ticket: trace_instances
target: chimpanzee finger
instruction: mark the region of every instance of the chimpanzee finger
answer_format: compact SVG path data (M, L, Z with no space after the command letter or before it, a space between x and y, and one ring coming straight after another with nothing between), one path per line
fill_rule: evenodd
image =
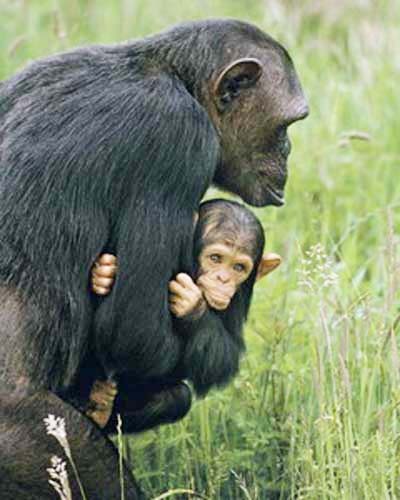
M97 284L93 281L92 282L92 291L98 295L105 295L109 294L111 290L110 287L104 287Z
M175 295L170 294L170 295L168 300L170 305L174 305L178 303L179 302L179 298Z
M100 392L92 392L90 395L90 401L93 406L94 403L94 405L97 409L106 408L113 404L113 400L110 404L110 401L106 399L104 394Z
M170 312L176 316L180 317L180 309L177 304L170 304Z
M92 284L102 288L110 288L112 285L114 281L114 279L112 278L96 276L95 275L92 279Z
M181 284L174 280L172 280L171 282L170 280L168 287L170 292L179 296L181 296L185 294L185 289Z
M108 407L113 405L116 396L118 392L116 385L114 383L106 381L95 381L92 388L90 395L90 400L96 403L100 407Z
M101 288L94 286L93 287L93 292L97 295L108 295L110 291L109 289Z
M179 307L176 307L172 312L176 317L180 318L186 315L186 311L183 309Z
M97 260L96 259L96 264L99 265L108 265L117 266L117 257L112 254L107 254L106 252L105 254L101 254Z
M196 286L192 279L188 274L184 273L180 273L176 276L175 280L185 288L192 289Z
M174 314L176 314L177 310L181 305L181 300L179 297L175 296L171 296L169 299L169 310Z
M190 302L184 298L182 298L176 295L170 294L169 299L170 310L172 310L172 308L179 309L179 311L183 311L190 307Z
M114 278L116 274L117 270L117 266L110 265L104 265L102 264L97 267L93 267L93 275L97 277Z
M118 390L117 385L113 382L106 381L108 382L104 382L102 386L102 390L105 395L111 399L114 399L117 394L118 394Z
M181 300L186 301L188 306L192 305L200 300L201 296L201 290L192 282L190 276L189 278L190 282L185 279L185 284L179 283L174 280L170 282L169 290L177 296Z

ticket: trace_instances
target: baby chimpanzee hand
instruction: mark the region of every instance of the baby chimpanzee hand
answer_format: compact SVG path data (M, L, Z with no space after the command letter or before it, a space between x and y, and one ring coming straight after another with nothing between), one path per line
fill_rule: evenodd
M169 297L170 311L179 318L182 318L191 315L195 318L200 317L205 311L207 306L205 300L201 291L193 281L190 276L184 273L179 273L174 280L169 282Z
M110 254L102 254L96 261L91 271L91 283L93 292L99 295L106 295L110 293L112 286L114 282L117 269L117 259L114 255Z

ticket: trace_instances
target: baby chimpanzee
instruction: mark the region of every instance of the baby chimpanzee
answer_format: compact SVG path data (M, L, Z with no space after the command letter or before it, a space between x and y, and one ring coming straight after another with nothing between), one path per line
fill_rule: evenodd
M254 282L276 268L282 262L278 254L263 254L265 238L263 228L255 215L242 205L235 202L217 199L205 202L200 205L194 240L195 279L185 273L179 273L169 284L169 300L170 310L177 319L177 331L184 336L190 336L198 323L207 321L208 310L213 310L222 316L222 321L229 331L229 322L241 322L233 326L232 330L239 329L241 351L243 349L241 335L241 331L251 297ZM90 393L91 407L87 414L102 427L106 425L112 413L113 402L117 392L115 383L96 381ZM106 295L110 292L117 270L117 258L110 254L102 254L92 270L91 282L93 291L100 295ZM193 363L199 366L177 369L180 379L201 379L202 363ZM161 416L160 400L156 401L160 420L154 420L154 410L145 410L151 413L151 426L161 423L173 421L183 416ZM233 374L232 372L219 383L204 385L205 394L211 385L220 385L230 380ZM183 413L186 414L190 406L190 399L188 405ZM147 423L136 430L149 426ZM172 386L164 389L169 390L176 386ZM215 335L220 334L216 328ZM150 403L146 399L145 406ZM211 321L210 328L214 328ZM199 374L192 373L197 370Z

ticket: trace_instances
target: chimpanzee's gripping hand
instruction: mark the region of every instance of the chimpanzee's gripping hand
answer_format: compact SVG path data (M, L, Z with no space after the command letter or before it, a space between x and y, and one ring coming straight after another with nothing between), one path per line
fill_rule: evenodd
M93 292L99 295L106 295L110 293L112 287L115 280L115 276L117 271L117 259L115 255L109 254L102 254L96 261L92 268L91 273L91 283Z
M169 300L170 310L176 317L181 318L193 317L193 319L198 318L203 315L203 314L208 307L201 291L188 274L183 273L179 273L174 280L169 281Z
M116 384L110 381L104 381L96 380L94 383L89 396L89 408L86 412L87 416L93 420L98 425L102 428L106 426L112 414L115 398L118 392Z

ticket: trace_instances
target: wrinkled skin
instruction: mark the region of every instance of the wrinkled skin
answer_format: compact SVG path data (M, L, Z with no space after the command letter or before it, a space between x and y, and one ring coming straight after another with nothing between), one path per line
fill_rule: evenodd
M241 54L251 53L253 69L245 62L239 63L221 79L221 74L210 82L208 90L208 110L221 140L222 156L215 175L214 182L224 189L240 195L244 201L254 206L274 205L279 206L284 203L284 190L287 179L287 161L291 148L287 132L289 125L308 116L308 106L290 58L284 49L272 41L269 47L265 42L261 46L252 46L246 41L238 44ZM225 82L230 79L234 82L247 75L248 79L254 78L253 83L246 83L246 88L240 89ZM227 103L221 105L221 96ZM228 87L228 91L223 91L220 87Z
M207 302L213 309L219 310L223 310L228 307L233 296L236 292L241 284L249 277L253 268L253 262L250 256L243 252L244 251L232 244L230 245L218 242L205 247L200 254L199 260L200 266L197 283L202 291Z

